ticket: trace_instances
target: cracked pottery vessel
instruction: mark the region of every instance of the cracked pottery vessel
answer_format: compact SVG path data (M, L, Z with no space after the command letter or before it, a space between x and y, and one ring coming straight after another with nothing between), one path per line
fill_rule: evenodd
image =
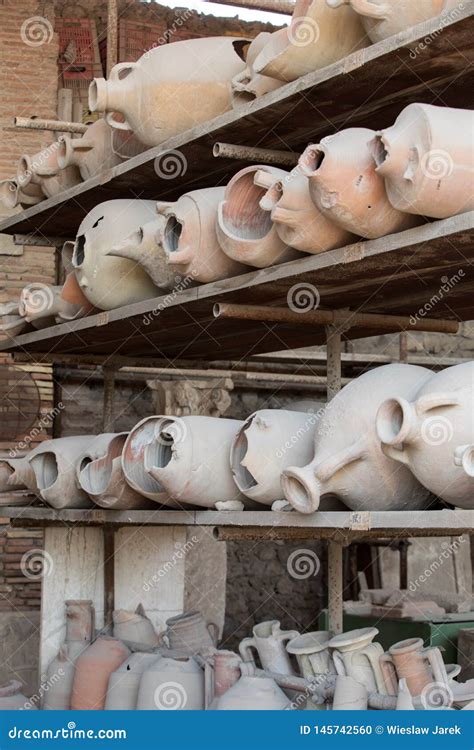
M355 12L359 14L364 28L372 42L377 42L424 21L437 16L445 11L460 5L458 0L403 0L326 0L328 6L337 10L343 5L349 5Z
M291 704L289 700L285 694L273 679L268 678L244 675L223 695L217 700L216 710L235 710L239 711L258 710L264 711L269 710L290 710Z
M399 115L394 125L377 133L371 144L371 148L377 167L377 173L384 178L386 191L392 206L401 211L433 218L445 218L474 209L474 197L472 189L472 177L474 170L474 150L472 144L472 134L474 127L474 111L435 106L421 103L414 103L407 106Z
M127 659L110 675L104 709L107 710L136 710L139 688L143 673L157 660L157 655L154 653L135 652Z
M308 146L299 161L299 166L308 181L309 193L314 204L328 220L356 236L372 239L403 230L420 223L420 219L410 214L399 211L392 206L387 196L383 179L376 169L376 165L368 144L375 135L375 131L364 128L349 128L322 139L320 143Z
M431 371L417 366L402 364L390 364L372 370L360 376L342 389L328 404L317 425L315 443L315 454L313 460L304 468L288 467L282 474L282 487L287 501L297 510L303 513L310 513L319 509L322 496L336 496L351 510L412 510L425 508L429 501L429 491L419 483L408 468L387 457L382 450L375 428L375 418L379 407L388 397L401 395L411 400L431 376Z
M204 710L204 672L193 657L177 659L159 656L148 667L142 675L137 698L137 710Z
M146 615L143 605L139 604L134 612L121 609L113 611L113 636L120 639L135 650L142 648L155 648L160 644L161 640L155 630L151 621Z
M329 631L315 631L300 635L289 641L286 647L287 652L295 656L302 676L309 681L312 682L319 679L322 675L335 674L336 672L329 648L330 635Z
M350 676L338 675L335 682L335 687L333 701L332 710L367 710L368 706L368 697L367 688L362 684Z
M104 710L109 680L111 675L131 654L128 648L119 640L104 636L98 638L81 653L77 660L71 695L71 710Z
M245 59L246 65L245 69L232 78L232 102L235 109L241 107L259 97L282 86L283 82L275 78L261 75L255 72L253 68L253 64L260 53L271 39L272 34L268 32L261 32L254 38L249 46Z
M170 497L164 487L146 471L144 463L145 451L147 447L155 438L155 421L160 417L147 417L136 424L127 437L122 451L121 462L122 470L128 485L140 494L156 503L170 507L180 508L179 502Z
M62 170L58 162L59 143L55 142L33 156L23 153L18 162L16 180L22 192L32 183L40 188L45 197L51 197L80 183L81 179L80 173L76 166L70 166Z
M295 675L285 644L299 636L298 630L282 631L280 627L280 622L276 620L261 622L254 626L252 637L244 638L239 645L239 651L243 661L255 665L254 650L258 656L262 669L278 674Z
M9 337L13 338L18 335L27 327L27 323L23 316L19 314L19 302L0 304L0 334L4 334Z
M270 39L256 59L253 66L255 72L276 78L285 82L292 81L303 75L323 68L368 45L368 40L359 16L349 6L342 6L335 11L319 0L298 0L289 27L272 34Z
M224 199L219 203L217 221L217 236L220 244L226 255L243 264L259 268L267 267L278 263L282 263L302 256L299 252L288 246L280 237L268 211L263 209L260 203L266 192L278 178L283 179L286 174L284 170L269 166L257 165L242 169L232 178L225 189Z
M118 307L158 296L159 291L145 271L136 263L130 260L106 255L106 251L140 226L155 217L155 202L135 199L117 199L98 204L86 216L79 227L75 243L72 262L80 288L90 302L100 310L110 310Z
M163 635L165 637L170 649L175 652L179 652L185 655L192 656L199 654L203 656L208 656L210 652L215 650L219 635L219 631L218 626L214 623L206 623L200 612L196 611L182 613L166 620L167 629Z
M452 505L467 509L474 508L474 484L472 474L466 471L472 464L472 452L470 448L474 435L474 361L447 368L431 376L411 398L398 395L386 400L381 404L376 417L376 430L385 455L411 471L421 483L434 494Z
M281 473L286 467L294 465L305 466L313 457L316 426L318 419L317 414L274 409L258 410L249 417L236 434L232 442L230 453L230 462L234 480L239 490L248 498L264 505L270 506L275 502L281 500L283 496L280 479Z
M380 666L380 659L384 652L383 647L378 643L372 643L373 639L379 632L377 628L362 628L335 636L329 642L329 646L332 650L332 658L336 672L339 675L351 677L359 683L365 686L368 693L375 692L382 694L386 694L384 675Z
M123 162L121 158L112 149L112 128L101 118L89 126L87 131L80 138L73 138L69 135L60 136L58 140L58 150L57 161L61 170L73 166L79 170L82 180L87 180Z
M384 677L387 694L398 695L398 681L404 677L409 691L412 696L418 696L422 694L424 688L434 683L438 683L447 686L449 682L442 656L439 648L435 647L424 648L422 638L411 638L399 642L391 646L387 652L381 656L380 663Z
M50 687L45 691L42 706L42 710L70 710L71 706L71 701L72 687L74 679L76 662L80 655L90 645L86 642L76 641L69 642L67 641L60 646L58 654L49 664L46 675L46 682Z
M33 183L30 183L21 189L16 179L13 178L0 181L0 202L6 209L12 209L20 205L24 208L31 205L35 205L43 200L45 196L40 186Z
M108 80L97 78L92 81L89 90L89 107L91 111L106 112L106 122L114 128L132 131L145 145L156 146L176 135L201 123L208 121L229 110L232 106L231 79L245 68L242 50L249 45L249 40L224 36L185 40L159 46L146 52L137 62L119 63L113 67ZM124 115L125 121L121 122L113 117L114 111Z
M144 453L145 471L157 482L177 501L206 508L216 508L220 510L241 510L250 504L246 497L239 491L233 480L229 459L230 450L234 436L243 423L237 420L202 416L192 416L178 417L150 417L150 425L153 429L154 437L146 447Z
M11 680L0 685L0 711L21 710L37 710L37 707L31 703L29 698L21 693L23 686L21 682L17 680Z
M159 227L159 238L171 270L175 271L190 281L204 283L219 280L245 272L245 267L227 255L221 246L216 228L216 218L218 207L224 197L225 188L215 187L190 192L181 196L175 203L157 202L157 213L165 219L165 224Z
M277 180L269 189L260 202L260 208L271 211L271 217L280 238L284 243L302 252L315 254L348 244L354 239L352 235L333 221L331 217L326 217L312 200L310 193L310 186L307 176L303 174L300 167L296 167L283 178Z
M88 463L79 473L79 484L97 506L117 510L148 509L154 507L154 503L143 496L127 484L122 467L122 451L129 433L121 433L111 437L103 455Z

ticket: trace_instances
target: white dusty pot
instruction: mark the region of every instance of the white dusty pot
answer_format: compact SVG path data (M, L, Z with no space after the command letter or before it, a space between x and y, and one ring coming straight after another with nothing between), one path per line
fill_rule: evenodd
M108 249L155 216L155 202L130 199L116 199L99 204L87 214L78 229L73 256L73 264L76 276L82 291L94 306L102 310L108 310L157 296L159 292L146 272L137 264L130 260L116 257L110 257L105 254Z
M368 706L368 694L365 686L350 676L339 675L336 679L332 710L367 710Z
M289 700L273 679L250 676L243 676L218 699L216 710L235 710L239 711L256 710L266 711L269 710L291 710L291 704Z
M0 333L12 338L13 338L22 333L23 330L27 327L27 323L24 317L19 314L19 302L11 302L0 305Z
M235 260L246 265L262 268L301 257L300 253L288 246L279 236L269 212L261 207L260 203L266 192L278 178L285 178L285 171L274 167L258 165L244 168L232 178L225 189L224 199L218 205L217 232L218 240L226 255Z
M183 276L188 280L188 286L191 281L206 283L234 276L245 271L245 267L226 255L220 245L216 228L217 209L224 196L224 188L214 187L195 191L182 195L175 203L157 202L157 211L166 221L158 227L160 243L164 250L170 269Z
M90 644L85 641L73 641L63 643L60 648L58 654L50 663L47 670L45 684L49 688L45 691L43 699L42 710L70 710L72 688L75 672L75 665L76 661L80 655Z
M137 700L137 710L204 710L204 675L203 671L194 658L190 657L180 660L159 656L145 671L142 675Z
M270 32L260 32L252 41L247 51L246 58L246 66L244 70L236 75L232 80L232 103L234 108L241 107L259 97L282 86L283 82L275 78L258 74L253 70L253 65L257 57L269 41L272 35Z
M368 45L368 40L358 15L349 7L340 7L335 11L319 0L298 0L289 28L275 32L255 60L253 67L255 72L285 81L291 81L306 74L320 69Z
M112 127L132 131L145 145L155 146L194 126L207 121L231 109L231 79L246 67L240 52L248 45L248 40L229 37L209 37L176 42L159 46L146 52L137 62L120 63L114 66L107 81L102 78L94 79L89 88L89 108L93 111L103 111L107 113L106 120ZM125 118L124 123L113 119L113 112L120 112Z
M427 369L407 364L391 364L374 369L362 375L343 388L329 403L317 425L315 443L315 455L312 461L304 468L290 467L282 473L282 485L286 499L297 510L304 513L311 513L319 509L321 496L333 494L353 510L408 510L425 508L429 500L429 492L421 486L407 467L399 465L383 453L375 428L375 419L379 406L390 396L400 395L411 400L432 375Z
M412 398L397 396L383 402L377 412L376 429L386 455L409 469L430 491L450 504L464 508L474 508L474 470L472 444L474 440L474 361L443 369L423 384Z
M155 438L155 417L147 417L136 424L129 434L122 449L121 461L122 471L129 486L143 496L152 500L157 503L175 508L179 507L179 503L170 497L164 487L149 474L145 469L144 463L145 449Z
M131 656L110 675L105 703L105 710L136 710L137 706L137 701L140 684L143 674L153 662L157 661L157 655L153 653L136 652L131 654Z
M474 150L472 146L472 135L474 127L474 111L414 103L409 105L401 112L393 126L383 130L375 136L371 146L379 175L384 178L387 195L394 208L414 214L435 218L444 218L474 209L474 195L472 189L474 166Z
M341 5L348 5L360 15L363 26L372 42L377 42L440 14L444 11L459 6L459 0L331 0L325 0L331 8L339 9Z
M168 492L169 496L182 503L224 510L242 510L249 502L234 483L229 461L229 456L232 440L243 423L238 420L200 416L172 417L150 417L150 422L154 430L154 437L145 449L145 470Z
M128 485L123 474L121 456L128 433L121 433L116 435L112 435L103 455L87 463L81 470L78 477L80 486L88 495L95 504L101 507L118 510L145 509L154 507L154 503L137 492Z
M112 149L112 128L101 118L89 126L86 132L79 138L73 138L68 135L60 136L57 159L59 167L64 169L73 165L79 170L82 180L87 180L119 164L123 161Z
M420 219L410 214L399 211L392 206L388 199L383 178L376 172L376 165L368 144L375 137L375 131L364 128L349 128L322 139L320 143L308 146L300 159L300 168L308 179L310 196L315 205L329 220L354 235L372 239L405 229L420 223Z
M122 609L113 611L113 636L123 641L135 650L140 646L142 648L155 648L160 644L161 640L157 634L150 619L147 617L143 607L140 603L134 612Z
M316 206L311 197L308 177L302 172L301 165L274 182L260 202L260 207L271 212L271 217L280 238L284 243L300 251L315 254L348 244L354 239L350 233L335 223L332 216L327 216Z
M315 681L323 675L334 674L335 670L329 647L330 636L329 631L315 631L299 635L288 642L286 648L288 653L296 657L301 674L304 678L311 682Z
M253 636L243 639L239 645L239 652L244 662L250 662L256 666L254 655L254 650L258 656L262 669L278 674L294 675L294 673L285 644L299 636L298 631L282 631L278 620L271 620L259 623L253 627Z
M332 650L332 658L337 674L351 677L366 687L368 693L377 692L382 695L387 693L384 677L380 663L380 657L385 653L381 644L372 642L374 638L379 632L376 628L371 627L354 630L334 637L329 641L329 646Z
M316 414L274 409L258 410L249 417L236 434L232 443L230 454L230 462L235 483L241 492L247 497L259 503L270 505L283 498L280 479L282 471L289 466L305 466L311 459L314 454L314 440L318 418Z

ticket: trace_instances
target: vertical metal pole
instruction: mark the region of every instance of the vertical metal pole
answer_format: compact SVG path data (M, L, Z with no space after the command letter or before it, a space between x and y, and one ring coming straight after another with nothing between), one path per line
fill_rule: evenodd
M117 0L108 0L107 34L107 78L110 74L111 70L118 62L118 15Z
M115 386L115 370L112 368L104 367L103 370L104 382L103 405L103 432L112 432L114 424L113 409Z

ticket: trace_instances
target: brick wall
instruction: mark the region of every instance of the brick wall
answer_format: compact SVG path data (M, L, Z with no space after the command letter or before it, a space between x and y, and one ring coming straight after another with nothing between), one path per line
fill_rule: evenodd
M0 612L15 610L34 610L39 608L41 595L41 583L35 563L36 556L34 551L41 550L43 544L43 534L42 530L24 529L14 529L9 526L8 518L0 518Z

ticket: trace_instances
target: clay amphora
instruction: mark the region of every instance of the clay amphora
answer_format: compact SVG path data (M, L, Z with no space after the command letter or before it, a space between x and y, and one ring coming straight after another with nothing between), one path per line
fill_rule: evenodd
M155 202L130 199L117 199L98 204L86 216L79 227L76 239L73 257L73 264L78 282L87 299L98 309L108 310L157 296L159 293L146 272L137 264L127 259L105 256L108 249L155 216Z
M130 656L130 651L122 642L116 639L101 636L89 646L85 650L77 659L71 697L71 710L103 710L105 702L110 675Z
M167 221L164 216L159 215L138 228L127 237L110 248L105 255L126 258L137 263L144 269L158 289L168 291L175 287L182 288L187 288L192 285L194 279L188 279L184 283L184 277L179 274L177 267L170 264L169 259L161 243L162 232Z
M461 467L470 478L474 477L474 444L469 445L464 445L456 447L454 454L454 460L456 465Z
M315 254L348 244L353 240L353 236L335 223L329 215L328 219L315 204L310 196L310 184L306 175L302 171L301 167L296 167L283 178L276 181L268 191L260 203L261 208L271 211L271 218L274 223L278 234L285 243L300 251Z
M390 647L389 651L381 656L380 663L384 677L387 694L397 695L398 680L405 678L407 687L412 696L419 696L426 686L434 682L448 685L448 679L440 650L436 647L424 648L422 638L411 638L397 643Z
M398 210L435 218L444 218L474 209L474 198L470 189L474 167L474 150L472 146L472 134L474 126L474 113L468 110L414 103L409 105L401 112L393 126L378 133L372 142L371 147L377 166L377 173L384 178L389 202Z
M27 697L22 694L22 683L16 680L12 680L0 685L0 711L21 710L37 710L37 708Z
M31 156L25 154L21 156L18 163L16 180L22 192L31 182L39 186L45 197L51 197L80 183L82 178L76 166L71 166L62 170L58 163L59 143L55 142L35 155Z
M314 441L318 416L310 413L272 409L258 410L249 417L234 437L230 453L230 461L234 480L238 488L246 497L265 505L271 505L283 497L280 480L281 472L289 466L305 466L311 459L314 454Z
M134 612L121 609L113 612L113 636L120 639L130 646L133 645L134 651L141 647L155 648L160 644L161 640L157 634L151 622L145 613L143 606L140 604Z
M239 645L239 651L244 662L250 662L255 664L255 660L253 650L257 652L262 668L268 671L280 674L294 675L294 671L291 665L289 657L284 644L300 635L297 631L281 631L279 622L275 620L261 622L253 627L253 637L243 639Z
M405 678L401 678L398 683L398 690L396 706L396 710L415 710L414 707L412 697L407 685Z
M13 338L21 333L27 326L27 322L19 313L19 306L17 301L0 305L0 334L4 334L9 337Z
M291 703L273 679L251 676L242 676L227 692L218 699L216 710L238 710L242 711L253 710L291 710Z
M48 666L45 683L48 688L44 693L42 705L42 710L69 710L71 706L71 698L72 688L75 672L75 665L77 660L80 655L88 646L88 642L76 640L62 644L57 655Z
M360 15L363 26L372 42L377 42L440 14L444 11L459 5L458 0L414 0L326 0L329 7L337 9L344 4L348 5Z
M323 214L338 226L355 235L371 239L376 238L411 227L420 222L417 218L397 210L390 203L386 194L384 180L376 170L376 165L368 145L376 132L365 128L349 128L322 139L321 143L308 146L300 159L300 168L308 180L310 194L314 203Z
M234 652L225 650L214 650L207 661L212 663L213 669L213 687L212 694L213 698L219 698L231 688L241 677L239 666L241 662L241 658Z
M229 457L232 441L243 423L237 420L202 416L170 417L150 417L150 422L154 428L154 439L145 447L144 460L145 470L177 501L207 508L217 508L221 510L242 510L249 502L238 489L233 480Z
M302 675L306 679L312 682L322 675L335 674L335 669L329 649L330 635L328 631L316 631L303 634L298 636L287 643L286 649L289 654L295 655Z
M127 437L122 451L121 460L122 470L127 483L133 490L157 503L171 507L179 508L179 502L169 497L165 488L146 471L144 463L145 449L155 438L155 423L157 418L147 417L136 424Z
M255 73L253 66L254 61L270 40L272 35L270 32L260 32L252 41L248 48L245 60L246 64L245 69L232 78L232 103L234 108L239 108L259 97L282 86L283 82L277 79Z
M140 683L143 674L157 658L156 653L151 653L135 652L127 659L110 675L104 709L107 710L136 710L137 706L137 701Z
M364 685L357 681L352 677L348 676L338 675L336 679L332 710L367 710L368 706L368 698L367 689Z
M35 205L46 198L40 186L31 182L23 188L20 188L16 179L0 180L0 202L5 208L10 209L16 208L19 205L26 207L30 205Z
M25 489L35 489L35 484L34 473L31 468L26 457L10 458L4 457L0 459L0 492L8 492Z
M120 433L111 438L104 455L90 462L79 473L79 483L81 487L88 495L94 503L100 507L119 510L144 509L155 507L153 501L147 499L130 487L127 483L124 476L121 459L123 447L129 433Z
M66 643L77 642L87 643L91 642L95 634L95 611L91 600L66 600L65 604L66 608Z
M239 52L248 44L248 40L226 37L193 39L162 45L148 51L136 62L120 63L114 66L107 81L102 78L94 79L89 88L89 107L91 111L107 111L106 120L111 127L132 131L144 144L155 146L180 133L225 112L231 108L231 79L245 68L245 64ZM125 122L120 122L112 116L115 111L125 116Z
M257 165L244 168L232 178L225 189L224 199L218 206L217 233L219 242L226 255L240 263L261 268L288 261L301 256L297 251L287 245L279 236L269 212L261 207L260 203L266 192L274 183L276 179L285 177L286 172L274 167Z
M97 437L92 435L69 437L44 441L27 456L35 475L40 495L45 502L55 508L86 508L92 506L92 502L78 484L76 467L83 454Z
M373 643L373 638L380 632L375 628L361 628L333 637L329 642L329 646L332 650L332 657L337 674L351 677L358 682L364 685L368 692L386 693L384 677L380 665L380 659L384 652L382 646L378 643Z
M432 375L427 369L411 365L391 364L368 371L344 387L327 406L317 425L315 443L315 455L311 463L302 468L294 467L287 468L282 474L282 486L286 499L297 510L304 513L311 513L318 509L321 497L325 495L334 495L352 510L391 510L420 509L427 506L430 494L415 478L407 467L400 467L383 453L375 428L375 418L379 407L390 394L403 395L410 400Z
M217 625L213 623L206 623L199 612L194 611L169 618L166 622L167 628L165 636L171 650L192 656L198 654L208 654L215 649L219 633Z
M58 323L83 317L92 311L92 307L86 298L79 291L81 299L79 302L71 302L66 299L64 293L65 287L32 282L23 288L19 300L19 311L25 321L37 328L41 328ZM71 284L78 285L74 278L70 278L66 288L66 296L71 296Z
M445 369L435 374L419 388L412 398L398 396L382 402L376 418L376 430L384 452L388 457L409 468L421 483L436 495L451 504L468 509L474 507L474 484L472 476L465 471L465 465L469 466L471 453L468 446L472 442L474 433L474 363L471 361Z
M341 7L335 12L324 3L317 0L298 0L289 28L278 31L272 35L269 41L254 62L253 67L255 72L285 81L291 81L306 74L320 69L368 45L368 41L359 17L350 7Z
M204 675L203 671L196 661L191 657L180 659L173 659L160 656L146 669L141 678L137 701L137 710L204 710Z
M194 191L183 195L174 203L157 202L157 212L165 218L165 223L159 227L159 241L165 252L170 270L192 281L206 283L234 276L245 271L245 267L228 257L220 246L216 229L216 219L218 207L224 196L225 188L215 187Z
M68 135L60 136L57 159L59 167L63 169L73 166L79 169L82 180L87 180L123 162L123 160L115 154L112 148L112 128L101 118L89 126L87 132L79 138L73 138Z

